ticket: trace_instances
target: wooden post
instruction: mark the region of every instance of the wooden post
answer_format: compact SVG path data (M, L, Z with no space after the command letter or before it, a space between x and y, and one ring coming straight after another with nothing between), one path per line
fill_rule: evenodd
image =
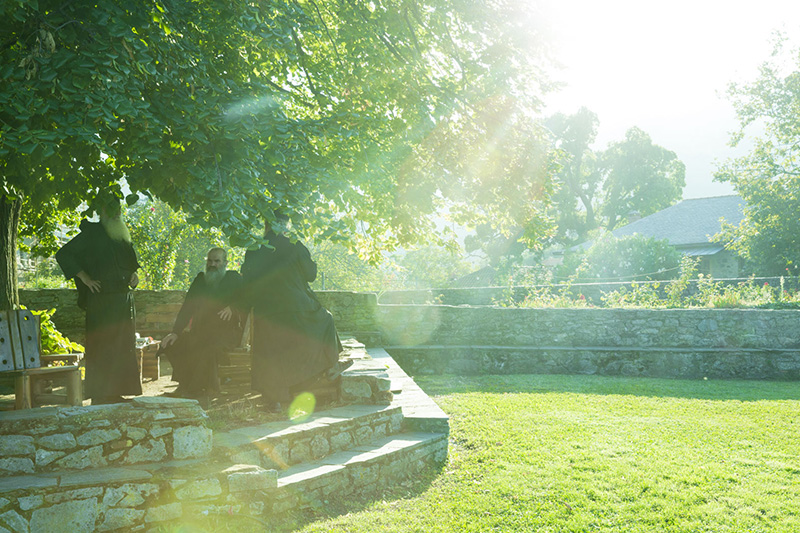
M76 366L74 371L70 373L67 378L66 388L67 392L67 403L74 406L79 406L83 404L83 395L81 375L81 370L79 366Z
M32 399L31 376L24 372L15 378L15 409L28 409L32 408Z

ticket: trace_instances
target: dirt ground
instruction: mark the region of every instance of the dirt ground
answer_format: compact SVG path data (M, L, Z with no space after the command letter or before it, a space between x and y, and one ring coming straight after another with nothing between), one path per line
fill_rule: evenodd
M209 415L209 426L215 430L224 430L278 420L285 420L294 415L298 407L286 406L281 413L265 412L260 405L260 394L251 390L248 383L223 383L221 392L217 395L195 398ZM143 396L171 396L179 384L171 379L172 369L167 358L160 358L159 379L150 379L146 378L142 380ZM57 379L49 383L45 383L42 394L35 395L36 407L66 406L66 389ZM0 411L13 410L15 399L13 379L0 379ZM335 401L320 396L319 405L310 406L312 410L337 405ZM83 405L87 406L92 403L88 400L84 400ZM299 408L307 410L308 406Z

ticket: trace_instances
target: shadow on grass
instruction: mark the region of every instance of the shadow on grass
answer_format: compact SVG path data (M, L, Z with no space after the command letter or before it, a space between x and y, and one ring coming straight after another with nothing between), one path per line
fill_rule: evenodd
M647 397L664 397L711 400L734 400L746 402L763 401L800 400L800 386L797 382L742 380L693 380L619 377L606 376L544 375L539 374L525 375L510 375L461 376L457 375L415 376L414 380L428 395L435 396L476 392L487 393L527 393L531 394L564 393L594 395L627 395Z

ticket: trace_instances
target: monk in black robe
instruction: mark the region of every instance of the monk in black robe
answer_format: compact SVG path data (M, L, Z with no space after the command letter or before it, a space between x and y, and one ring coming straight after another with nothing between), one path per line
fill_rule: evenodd
M291 242L288 238L269 229L265 235L273 249L264 246L247 252L241 271L244 283L243 291L247 305L253 309L252 372L252 388L260 392L268 409L281 409L281 403L288 403L298 391L297 386L318 376L324 376L337 366L339 353L342 349L331 314L320 304L308 284L316 278L317 268L307 248L300 242Z
M105 205L100 211L100 222L95 223L83 220L80 225L80 232L57 252L55 257L66 277L74 278L78 291L78 305L86 311L85 396L92 399L92 405L123 401L122 395L140 395L142 391L135 346L135 315L132 289L139 283L136 270L140 267L127 228L121 218L120 203L116 200Z
M173 369L172 380L180 383L175 395L186 397L198 397L219 392L218 364L225 354L240 343L242 335L241 315L234 303L241 286L241 277L238 272L227 270L227 252L220 248L212 248L207 255L205 272L199 273L190 286L172 331L162 340L161 349L171 362Z

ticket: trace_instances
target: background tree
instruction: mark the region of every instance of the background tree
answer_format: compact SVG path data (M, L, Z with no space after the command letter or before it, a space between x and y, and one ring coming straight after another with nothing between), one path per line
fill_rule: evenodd
M228 268L237 270L243 255L241 249L233 249L219 230L203 228L199 226L188 224L186 214L173 210L164 202L157 200L139 202L129 208L125 215L134 243L147 243L137 247L137 254L143 270L140 283L142 289L160 290L167 289L187 289L197 273L204 270L207 251L213 247L222 247L228 251Z
M800 144L800 48L787 49L783 38L778 38L770 59L762 65L758 78L750 83L732 84L729 89L729 95L740 119L740 130L731 141L735 146L744 139L748 128L755 128L762 133L751 138L753 147L747 155L730 160L721 165L715 176L716 180L731 183L745 202L744 217L739 227L726 226L720 237L731 244L727 245L747 260L751 269L758 274L770 275L799 274L800 261Z
M680 199L685 185L685 166L677 157L675 153L652 143L650 136L636 126L627 131L625 140L610 145L602 154L601 165L604 176L602 213L606 220L605 227L610 231L619 225L627 223L629 214L636 213L641 216L646 216L668 207Z
M586 252L573 254L566 258L563 267L562 278L572 274L585 260L585 264L580 273L580 281L637 281L670 279L677 276L682 254L669 244L668 239L660 240L639 235L625 236L619 239L607 232L603 237L599 238Z
M151 194L188 214L188 222L221 229L235 247L257 243L263 216L271 223L274 208L289 214L296 236L347 241L365 257L377 259L381 248L425 241L435 226L428 215L446 203L462 221L489 221L503 232L521 225L530 241L546 230L550 167L541 129L532 119L547 83L543 73L544 49L533 4L508 0L489 3L461 0L317 2L313 0L246 2L241 0L64 2L52 0L11 0L2 4L3 31L0 40L0 212L0 309L16 304L16 242L24 203L24 231L41 231L44 214L70 213L105 189L119 192L124 177L135 201L139 192Z
M556 177L556 190L553 196L552 210L558 230L554 240L567 246L586 241L589 232L597 227L596 214L598 195L602 177L597 166L597 156L590 146L595 142L599 121L597 115L583 106L574 115L556 114L549 118L545 123L553 135L554 146L558 151L561 168Z

